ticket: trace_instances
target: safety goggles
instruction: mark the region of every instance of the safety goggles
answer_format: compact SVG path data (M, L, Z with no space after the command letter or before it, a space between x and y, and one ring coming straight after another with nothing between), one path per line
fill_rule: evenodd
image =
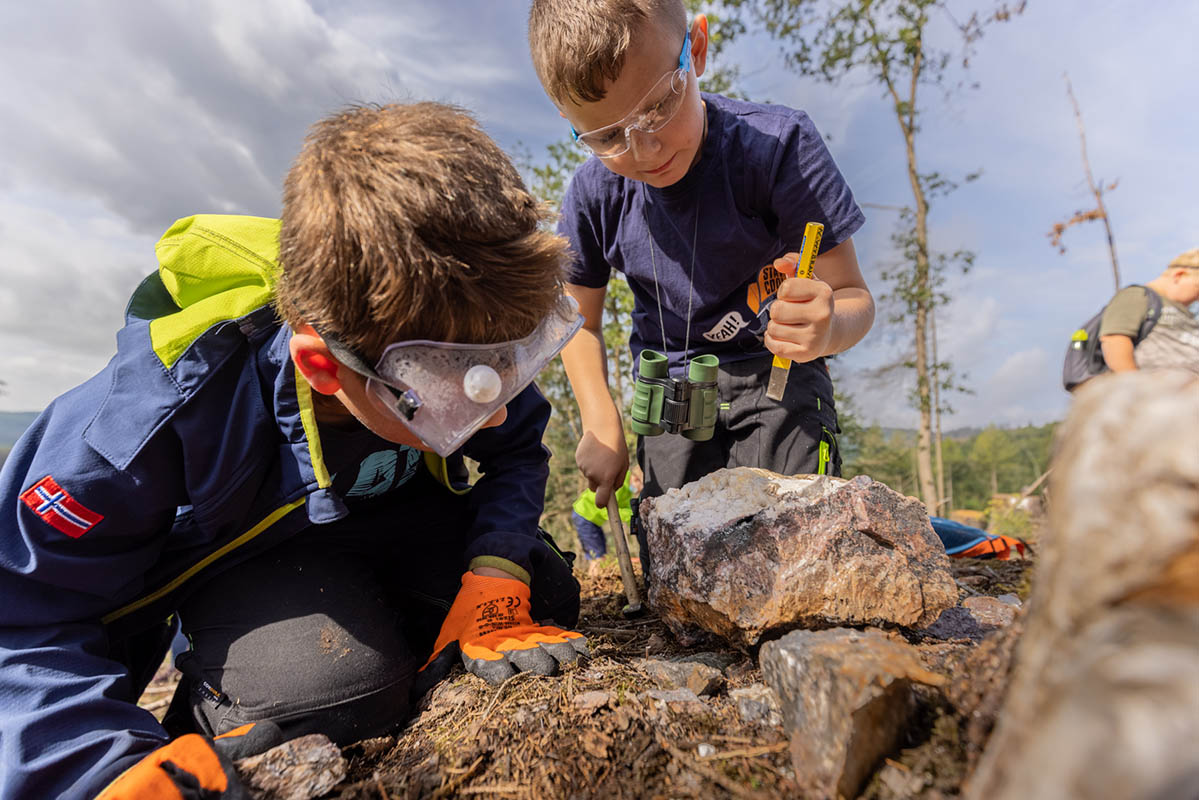
M576 300L563 294L552 311L530 335L518 340L489 344L470 344L415 340L389 344L372 370L360 356L330 336L321 335L332 354L344 365L367 378L367 391L443 458L455 451L525 387L557 355L583 323Z
M677 69L663 75L628 115L618 122L583 133L577 132L572 125L571 132L574 140L600 158L614 158L627 152L631 146L631 131L635 129L650 134L656 133L670 123L682 106L690 71L690 38L688 29L685 35Z

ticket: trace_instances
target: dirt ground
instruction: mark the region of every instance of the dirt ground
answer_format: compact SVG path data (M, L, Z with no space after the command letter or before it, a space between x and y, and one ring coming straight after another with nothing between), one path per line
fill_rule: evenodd
M553 677L518 675L495 689L464 671L443 682L427 696L401 735L359 743L343 750L350 764L349 776L328 798L386 800L480 796L522 798L656 798L799 797L786 738L780 725L743 719L728 691L763 681L755 659L712 642L681 649L654 615L625 620L619 570L611 559L593 577L579 573L584 600L579 628L589 637L592 658ZM917 646L928 667L952 678L945 691L922 694L920 720L909 732L905 748L885 759L861 796L870 800L954 797L981 752L1006 686L1011 649L1021 630L1019 617L1014 625L990 634L979 643L935 640L909 632L889 632ZM659 701L644 695L660 686L635 663L646 657L665 659L701 652L710 653L725 667L725 689L697 704ZM984 561L957 558L951 563L961 596L1011 594L1027 598L1032 560ZM142 699L142 705L162 715L174 687L174 671L165 665Z

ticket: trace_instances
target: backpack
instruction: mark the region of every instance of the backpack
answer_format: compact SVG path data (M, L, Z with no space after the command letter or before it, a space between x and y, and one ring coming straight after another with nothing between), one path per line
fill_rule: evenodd
M1067 391L1072 392L1085 381L1108 370L1099 342L1099 329L1107 305L1073 333L1065 357L1063 367L1063 386ZM1153 289L1135 284L1125 288L1136 286L1144 289L1148 302L1146 315L1134 340L1134 346L1143 340L1155 326L1162 312L1162 299Z

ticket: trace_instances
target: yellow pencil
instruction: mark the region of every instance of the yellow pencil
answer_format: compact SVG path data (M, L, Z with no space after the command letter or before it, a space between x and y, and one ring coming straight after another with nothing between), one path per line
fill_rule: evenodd
M808 222L805 227L803 239L800 250L800 255L795 272L788 277L812 278L814 261L819 249L824 227L822 223ZM770 377L766 393L768 398L778 401L783 399L792 360L775 355L773 359Z

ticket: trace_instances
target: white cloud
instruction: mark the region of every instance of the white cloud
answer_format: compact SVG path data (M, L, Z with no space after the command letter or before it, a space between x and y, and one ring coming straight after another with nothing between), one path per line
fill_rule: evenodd
M0 380L6 382L0 400L6 410L40 409L53 397L92 375L115 353L115 333L122 323L122 313L128 297L139 281L154 268L152 244L155 237L131 234L96 205L78 204L59 214L43 207L35 196L0 197L0 249L4 279L0 284L0 341L5 342L0 359Z
M0 378L8 382L0 410L32 410L101 367L111 352L127 294L153 264L153 241L179 216L202 211L277 214L281 179L311 122L348 103L433 98L463 104L510 151L522 142L537 157L546 143L562 140L565 127L535 81L524 33L527 2L379 0L213 0L202 4L45 0L0 5L0 307ZM934 203L930 218L933 248L968 247L979 255L975 270L946 284L954 300L939 319L942 350L965 373L977 395L955 397L952 424L1041 421L1062 415L1066 399L1057 374L1066 336L1110 297L1113 287L1102 228L1094 223L1069 230L1065 256L1051 250L1045 235L1052 223L1088 205L1074 122L1060 75L1069 70L1086 121L1091 160L1098 176L1121 181L1108 197L1125 282L1149 279L1171 256L1197 243L1192 187L1199 185L1199 108L1193 101L1193 55L1177 42L1196 12L1189 0L1143 4L1133 13L1117 0L1031 3L1023 16L987 31L968 76L981 84L945 103L932 88L918 144L921 168L957 178L982 166L983 178ZM796 77L782 66L776 45L761 36L748 38L734 51L752 94L809 110L860 202L910 204L899 130L878 88L858 77L836 87ZM897 360L910 348L907 330L881 324L837 365L860 410L886 424L915 424L903 379L867 385L850 371ZM876 296L885 292L879 273L891 260L892 211L867 209L868 224L855 238L860 260Z

